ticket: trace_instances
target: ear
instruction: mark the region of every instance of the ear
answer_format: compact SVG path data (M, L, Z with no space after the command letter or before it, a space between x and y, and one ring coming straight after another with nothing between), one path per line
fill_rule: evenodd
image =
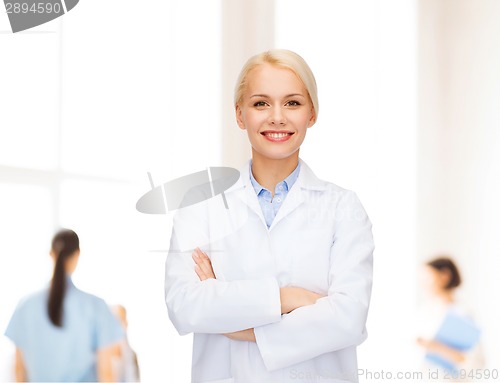
M241 107L237 104L236 103L235 108L236 118L238 126L243 130L246 130L246 128L244 124L242 115L242 111Z
M312 127L315 124L316 120L316 113L314 109L314 107L312 107L311 110L311 115L310 119L308 123L308 128Z

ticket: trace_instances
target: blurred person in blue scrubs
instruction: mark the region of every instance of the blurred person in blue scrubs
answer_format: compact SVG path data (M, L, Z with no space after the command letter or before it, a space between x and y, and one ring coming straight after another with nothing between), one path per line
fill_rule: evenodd
M436 371L433 381L475 381L473 374L476 369L481 369L484 365L481 343L479 339L480 330L474 319L473 310L457 298L457 291L462 284L462 276L456 263L450 256L440 256L428 261L425 265L422 281L427 296L424 304L420 307L418 319L419 327L419 335L417 343L425 354L424 362L422 368L426 371ZM446 341L441 340L440 336L444 336Z
M77 266L80 254L79 239L74 231L62 228L53 238L50 254L54 261L54 270L50 286L28 296L20 301L8 325L5 335L13 341L16 347L15 374L17 381L59 381L63 382L104 381L114 381L112 366L112 355L118 344L123 338L123 330L104 300L80 290L72 283L71 276Z

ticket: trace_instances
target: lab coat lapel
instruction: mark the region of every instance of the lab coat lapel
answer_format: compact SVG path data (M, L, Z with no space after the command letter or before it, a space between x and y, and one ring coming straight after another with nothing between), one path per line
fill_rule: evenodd
M271 230L283 219L290 214L301 205L304 201L304 193L301 187L300 182L301 175L299 173L299 176L295 183L289 191L282 205L279 209L271 225L270 230ZM301 171L302 174L302 168Z
M267 228L267 225L265 219L263 215L262 209L258 200L258 198L252 185L250 183L246 185L245 190L245 195L241 194L241 198L254 213L257 214L260 219L265 227Z
M318 179L304 161L299 158L300 166L300 171L299 176L286 197L271 225L270 230L294 211L305 201L307 194L310 190L323 191L325 190L325 182Z
M318 179L306 163L299 158L299 161L301 166L299 176L289 192L272 223L270 230L300 206L304 201L307 194L310 190L323 191L326 187L324 181ZM227 193L235 193L239 199L253 211L260 219L265 227L267 227L257 196L250 180L250 160L240 170L240 178L236 184L225 192Z
M231 192L235 194L245 205L258 216L267 229L267 225L264 218L261 207L258 200L257 196L253 187L250 180L250 160L240 169L240 178L236 184L231 188L226 191L226 194Z

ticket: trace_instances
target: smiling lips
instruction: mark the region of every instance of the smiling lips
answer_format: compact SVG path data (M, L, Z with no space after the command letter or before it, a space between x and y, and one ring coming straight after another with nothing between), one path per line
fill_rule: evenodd
M294 134L293 132L285 131L265 131L261 133L267 140L274 142L282 142L286 141Z

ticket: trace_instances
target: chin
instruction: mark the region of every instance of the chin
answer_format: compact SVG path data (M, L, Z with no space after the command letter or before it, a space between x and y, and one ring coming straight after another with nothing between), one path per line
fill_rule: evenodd
M257 150L253 149L253 153L256 154L261 157L264 158L271 160L284 160L290 158L295 158L295 157L298 153L298 149L294 151L281 152L273 151L275 152Z

